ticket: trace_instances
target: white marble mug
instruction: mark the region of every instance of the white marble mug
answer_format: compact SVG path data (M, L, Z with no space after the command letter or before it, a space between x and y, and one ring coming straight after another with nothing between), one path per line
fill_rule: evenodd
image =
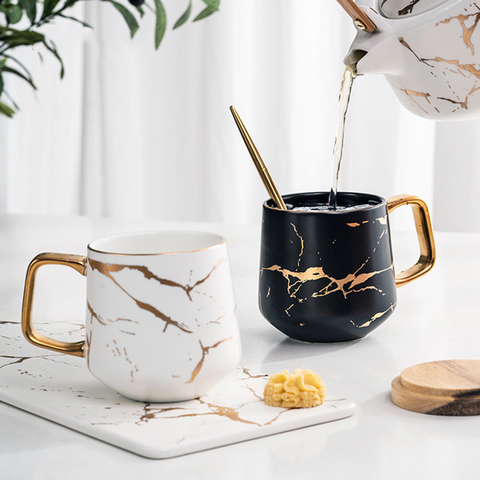
M161 231L118 235L97 240L89 244L87 256L55 253L42 253L33 259L27 270L22 315L22 329L26 339L35 345L58 352L85 357L90 371L101 382L130 399L148 402L173 402L198 398L234 370L240 361L241 349L236 313L236 308L226 240L217 234L181 231ZM32 308L36 273L39 267L47 264L68 265L87 277L87 295L85 341L75 343L59 341L40 334L32 324Z

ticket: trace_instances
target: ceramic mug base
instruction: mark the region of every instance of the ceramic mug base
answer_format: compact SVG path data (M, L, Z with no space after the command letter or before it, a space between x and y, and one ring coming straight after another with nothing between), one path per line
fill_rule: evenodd
M279 324L278 322L273 323L269 321L273 326L293 340L304 343L315 344L345 343L359 340L367 336L374 328L371 328L362 332L357 328L356 330L351 329L345 330L334 330L330 328L324 329L320 327L316 329L311 329L305 328L305 324L301 329L304 331L298 331L297 326L293 328L289 328ZM379 324L376 325L376 329L379 325ZM297 322L296 325L300 325Z

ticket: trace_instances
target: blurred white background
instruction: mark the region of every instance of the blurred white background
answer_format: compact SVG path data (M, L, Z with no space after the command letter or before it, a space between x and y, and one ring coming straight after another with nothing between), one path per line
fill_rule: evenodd
M229 105L234 105L245 123L282 194L303 191L330 190L332 174L332 153L337 121L337 102L343 71L343 59L355 35L354 25L335 0L221 0L220 11L206 19L172 30L172 26L188 5L188 0L164 0L169 22L160 50L154 51L154 14L146 14L133 41L123 19L109 3L97 1L81 2L72 13L94 25L93 31L65 19L45 27L44 32L54 40L67 68L64 80L59 80L59 63L45 51L42 64L35 49L24 48L21 58L31 71L39 89L35 92L23 81L9 82L6 88L22 109L12 120L0 117L0 212L27 214L80 215L244 223L260 222L261 203L267 196L230 114ZM435 230L480 231L480 215L477 205L477 191L480 184L480 121L437 124L418 118L402 108L383 76L361 76L355 81L346 129L346 141L339 190L365 191L386 196L408 192L424 198L431 208ZM194 0L192 19L205 5L199 0Z

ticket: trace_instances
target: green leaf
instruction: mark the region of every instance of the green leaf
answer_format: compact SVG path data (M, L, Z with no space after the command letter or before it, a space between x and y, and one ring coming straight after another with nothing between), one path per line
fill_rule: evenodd
M216 8L218 11L219 3L220 5L220 0L203 0L209 7Z
M11 118L15 113L15 112L12 108L5 104L1 102L0 103L0 114L3 114Z
M63 78L64 74L64 65L62 60L55 46L52 41L52 45L49 45L45 39L43 42L42 42L47 49L56 57L60 64L61 68L60 74L60 78Z
M2 68L2 63L3 63L4 66L8 58L9 59L14 62L19 66L21 67L21 68L29 78L32 78L32 76L28 69L17 59L7 54L4 54L5 60L3 60L3 62L0 62L0 73Z
M119 3L113 0L104 0L110 2L121 14L124 18L130 30L131 38L133 38L139 27L138 23L133 15L126 7Z
M70 7L74 5L79 0L66 0L61 10L65 10L65 9Z
M140 6L135 6L135 7L139 13L142 19L145 14L145 13L142 7Z
M74 21L79 23L83 26L89 28L93 28L92 26L74 17L68 16L61 13L58 13L57 16Z
M7 17L10 23L10 24L14 24L18 23L21 19L23 15L23 11L21 7L18 5L14 5L9 9Z
M37 89L31 77L28 77L17 70L10 67L4 66L1 71L7 73L11 73L18 76L28 82L32 87L35 91Z
M12 28L6 27L0 25L0 41L3 48L1 49L0 53L2 53L9 49L15 48L15 47L23 45L32 45L44 41L44 35L37 32L28 30L24 31L16 30Z
M220 0L203 0L203 2L208 6L203 10L195 17L193 21L198 21L203 19L211 15L217 11L218 11L220 3Z
M32 25L35 23L36 15L36 0L20 0L19 3L20 7L26 11L27 16L29 19Z
M177 21L174 26L173 29L175 29L181 26L187 21L190 16L192 9L192 4L191 0L189 1L189 5L187 9Z
M159 49L158 48L161 42L165 33L166 27L166 22L167 22L165 9L161 1L162 0L154 0L156 12L155 40L155 49Z
M4 85L3 78L1 72L0 73L0 96L1 96L3 91Z
M217 11L218 11L218 7L214 7L208 6L203 10L195 17L193 21L198 21L203 19L211 15Z
M50 16L55 8L59 2L59 0L45 0L44 2L44 6L42 14L40 20L43 20Z

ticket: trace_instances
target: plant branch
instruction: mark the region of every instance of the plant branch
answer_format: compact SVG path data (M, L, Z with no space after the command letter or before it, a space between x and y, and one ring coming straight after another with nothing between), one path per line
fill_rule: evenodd
M11 53L17 48L39 44L57 59L60 65L60 78L64 77L64 64L55 44L37 30L57 18L75 21L88 28L93 28L83 21L64 13L80 0L44 0L12 0L18 2L13 4L10 0L0 0L0 113L9 117L13 116L18 107L14 101L4 89L4 75L11 75L29 83L32 88L37 89L29 70ZM128 7L122 3L127 0L101 0L109 3L121 14L127 25L132 39L140 26L135 15L128 9L133 7L135 13L142 19L145 13L142 6L146 6L155 16L154 45L158 49L164 37L167 27L167 15L162 0L154 0L154 8L144 3L146 0L128 0ZM219 10L220 0L201 0L206 5L192 21L198 21L211 15ZM193 7L193 0L188 0L186 10L176 22L173 27L173 30L185 24L190 18ZM25 14L31 24L25 29L16 29L11 25L18 24ZM4 96L9 100L13 107L6 104L1 100ZM16 63L20 69L7 65L7 61ZM5 19L2 23L2 14Z

